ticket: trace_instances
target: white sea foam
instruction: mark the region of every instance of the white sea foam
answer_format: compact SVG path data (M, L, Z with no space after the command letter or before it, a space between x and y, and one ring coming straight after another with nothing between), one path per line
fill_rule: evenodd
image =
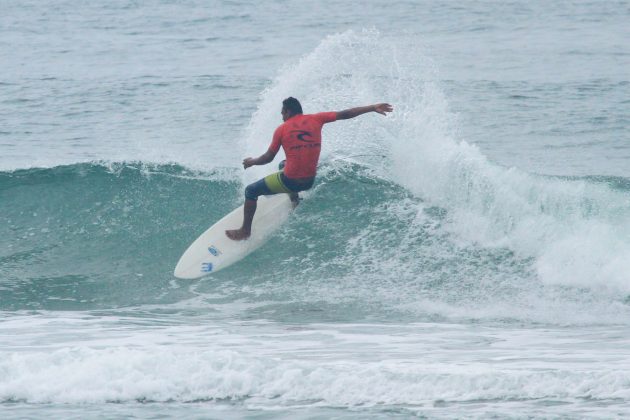
M579 371L554 369L541 371L497 369L487 366L469 365L455 369L447 365L423 366L419 364L391 361L361 363L350 361L319 362L285 361L232 351L197 350L193 352L171 346L167 348L143 349L118 348L110 349L74 349L60 350L47 354L15 354L4 358L2 369L6 376L0 388L0 396L4 401L17 400L35 403L90 403L144 400L160 402L230 399L249 399L252 405L268 403L303 404L315 400L319 406L412 405L432 404L440 400L457 402L502 399L597 399L630 398L630 392L626 385L630 380L630 371Z
M447 112L443 98L436 89L424 89L434 99L429 106L420 104L405 117L401 125L409 143L392 143L393 176L402 185L431 203L448 209L448 229L467 242L492 247L507 247L523 257L534 257L538 276L543 283L590 288L597 290L607 289L613 294L630 292L630 214L628 207L630 196L627 191L616 191L606 186L586 181L566 180L529 175L513 168L503 168L489 162L477 148L464 142L456 142L444 128L432 123L436 108ZM429 129L424 134L413 137L412 132L420 133L428 125Z
M224 399L239 400L251 407L305 405L341 407L392 405L431 405L440 401L459 403L472 401L557 399L568 403L581 399L603 400L630 397L627 340L611 337L611 330L590 330L588 334L564 330L511 329L441 324L339 324L334 327L316 324L289 329L270 323L225 323L202 326L207 320L188 320L185 326L138 326L133 319L57 316L15 318L0 329L0 335L7 337L13 327L31 327L32 333L25 334L13 350L5 347L0 362L0 400L26 400L33 403L84 403L140 401L191 401ZM66 334L74 338L71 346L61 345ZM597 344L604 336L609 345L603 348Z

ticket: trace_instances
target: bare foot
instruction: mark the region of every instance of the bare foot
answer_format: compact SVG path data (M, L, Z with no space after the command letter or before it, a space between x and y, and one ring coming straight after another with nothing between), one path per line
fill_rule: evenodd
M250 237L250 232L247 232L242 229L230 230L226 230L225 232L227 237L233 240L240 241L240 240L244 240Z

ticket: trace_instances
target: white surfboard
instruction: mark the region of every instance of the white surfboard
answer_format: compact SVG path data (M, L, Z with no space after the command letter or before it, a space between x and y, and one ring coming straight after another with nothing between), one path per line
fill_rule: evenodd
M252 226L252 233L249 239L239 241L235 241L228 238L225 234L225 230L241 228L243 217L243 205L236 209L221 219L207 230L189 246L180 259L174 271L175 277L186 279L198 278L223 269L242 259L259 247L266 241L271 233L279 228L287 219L292 209L292 205L288 194L278 194L270 196L261 196L258 201L257 207Z

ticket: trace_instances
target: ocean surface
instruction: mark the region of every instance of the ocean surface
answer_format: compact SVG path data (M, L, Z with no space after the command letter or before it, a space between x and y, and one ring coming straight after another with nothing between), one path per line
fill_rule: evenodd
M629 418L630 414L630 1L276 1L106 1L7 0L0 3L0 415L2 419L172 418L215 419L517 418ZM337 110L389 101L396 110L386 117L373 114L325 125L318 181L289 220L265 245L237 265L198 280L178 280L171 274L181 254L199 234L242 202L244 185L274 170L278 162L242 171L241 159L264 153L280 120L281 100L288 96L300 98L306 113Z

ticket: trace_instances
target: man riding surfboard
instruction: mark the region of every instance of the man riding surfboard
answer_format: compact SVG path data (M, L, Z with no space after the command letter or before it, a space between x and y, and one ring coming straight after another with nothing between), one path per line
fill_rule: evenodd
M304 115L300 102L292 96L284 100L281 112L284 123L275 130L271 145L264 154L256 158L247 157L242 161L245 169L255 165L263 165L273 161L281 145L286 155L286 164L282 170L257 181L247 186L245 190L244 218L241 228L232 230L226 230L226 234L230 239L237 240L247 239L251 233L251 227L257 205L257 200L260 195L269 195L281 193L289 193L294 206L298 204L298 192L310 189L314 184L321 147L321 131L324 124L338 120L350 119L369 112L376 112L383 115L393 111L393 107L386 103L382 103L349 109L337 112L326 112Z

